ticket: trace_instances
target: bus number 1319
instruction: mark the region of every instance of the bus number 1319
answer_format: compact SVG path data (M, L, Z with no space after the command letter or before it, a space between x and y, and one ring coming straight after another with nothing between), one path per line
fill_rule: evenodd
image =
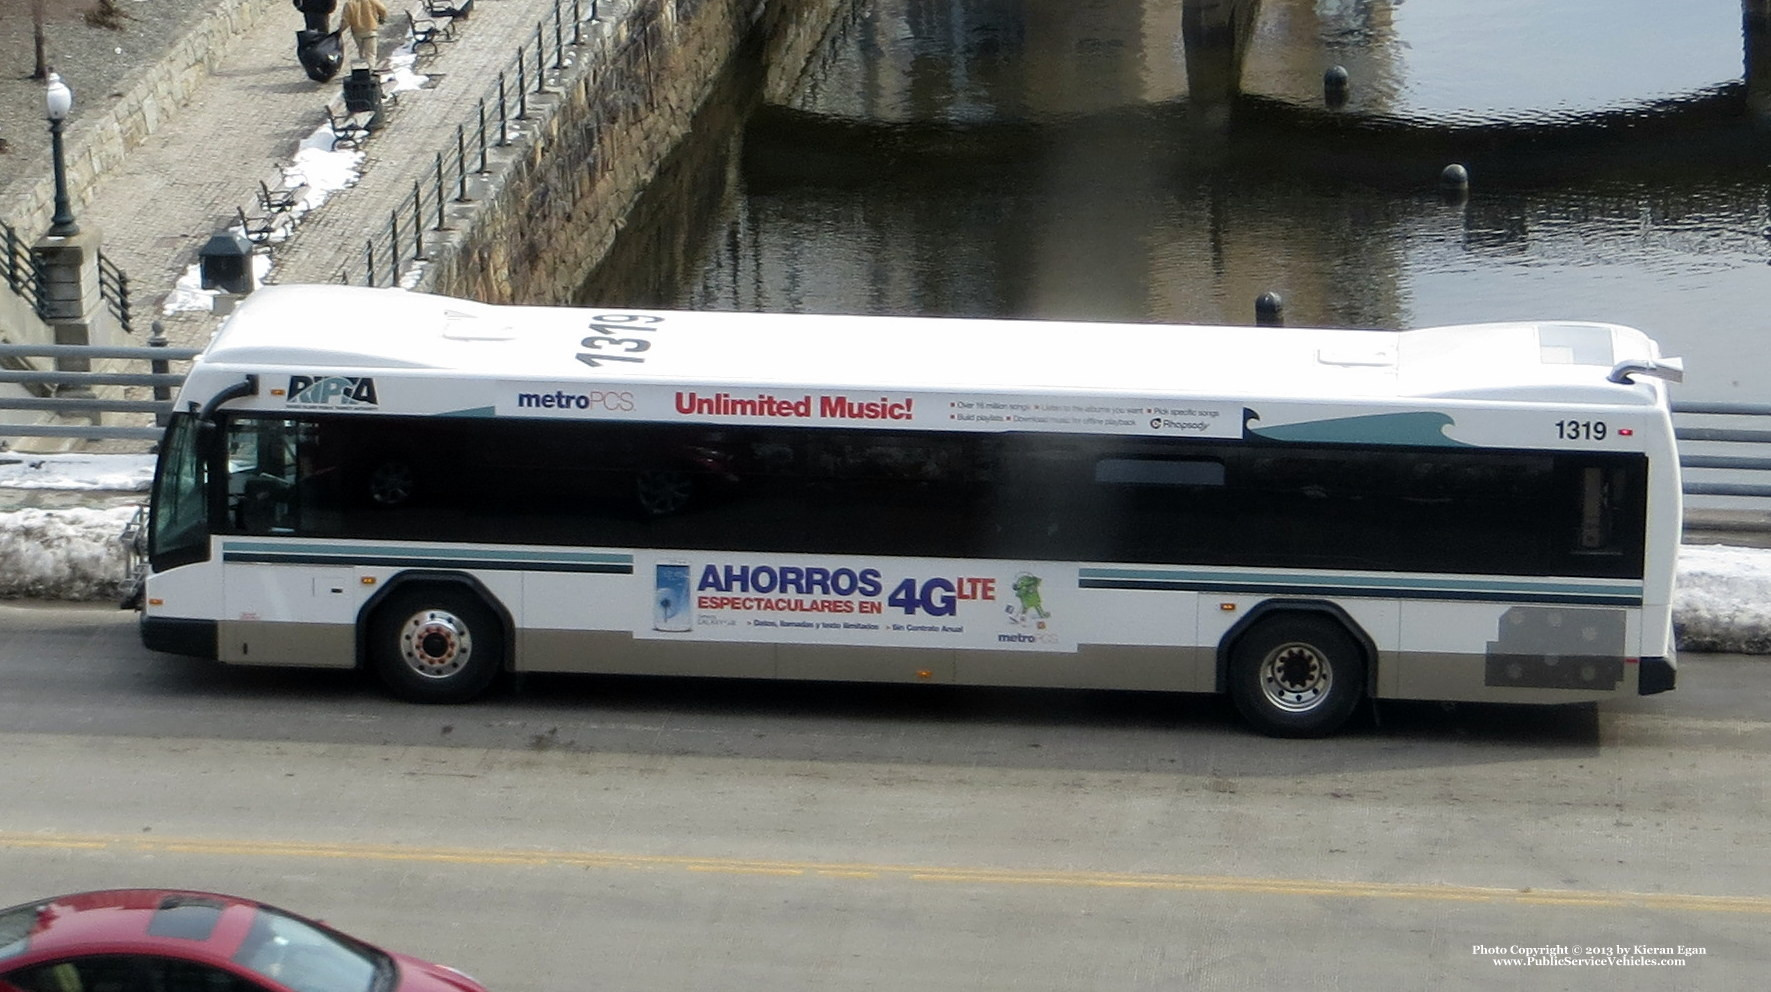
M1603 421L1562 420L1555 423L1558 438L1565 440L1603 440L1607 437L1608 431L1607 424Z

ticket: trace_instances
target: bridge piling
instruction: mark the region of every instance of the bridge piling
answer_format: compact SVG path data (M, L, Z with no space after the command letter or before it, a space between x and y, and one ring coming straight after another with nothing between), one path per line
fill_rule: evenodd
M1182 37L1190 105L1198 110L1209 124L1220 125L1227 122L1229 109L1241 92L1241 79L1244 60L1256 26L1260 0L1182 0Z
M1742 0L1742 27L1744 74L1747 90L1748 105L1756 116L1764 120L1771 120L1771 0Z

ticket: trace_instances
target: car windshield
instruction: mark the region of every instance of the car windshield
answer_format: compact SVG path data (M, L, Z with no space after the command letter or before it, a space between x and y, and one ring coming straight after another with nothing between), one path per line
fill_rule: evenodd
M261 907L234 961L297 992L380 992L390 986L394 963L387 956L371 948L346 939L287 914Z
M21 953L27 949L30 935L38 919L38 904L30 904L0 911L0 960Z

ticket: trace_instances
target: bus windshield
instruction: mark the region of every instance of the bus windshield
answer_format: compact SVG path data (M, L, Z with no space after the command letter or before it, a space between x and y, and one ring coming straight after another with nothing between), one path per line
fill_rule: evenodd
M150 535L150 563L157 570L202 560L208 556L208 520L206 490L207 469L200 450L197 419L187 414L173 416L168 428L154 478Z

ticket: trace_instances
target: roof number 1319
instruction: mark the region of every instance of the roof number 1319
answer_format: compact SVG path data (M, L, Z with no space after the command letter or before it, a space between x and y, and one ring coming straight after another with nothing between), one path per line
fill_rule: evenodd
M649 339L622 336L634 332L650 332L656 329L647 325L661 323L663 318L641 314L608 313L594 316L588 326L595 333L581 340L581 347L587 349L576 354L577 360L592 368L600 368L606 362L639 363L645 361L640 355L650 349L651 343Z

